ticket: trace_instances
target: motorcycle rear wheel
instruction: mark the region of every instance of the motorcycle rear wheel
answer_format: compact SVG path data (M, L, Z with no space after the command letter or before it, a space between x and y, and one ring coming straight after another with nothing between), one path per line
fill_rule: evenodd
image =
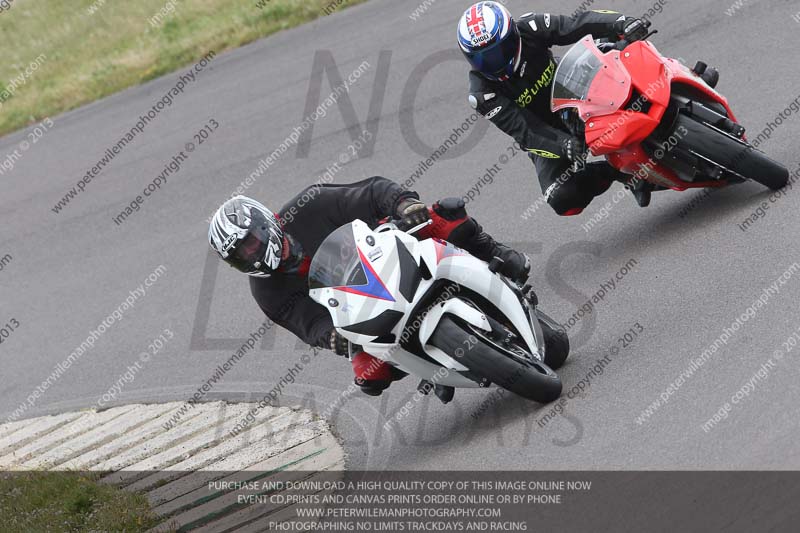
M560 396L562 389L562 384L558 375L545 364L534 361L527 361L505 354L490 342L480 336L474 334L464 322L451 315L444 315L428 342L457 360L475 374L484 377L499 386L527 399L542 403L552 402ZM473 343L471 337L478 341Z

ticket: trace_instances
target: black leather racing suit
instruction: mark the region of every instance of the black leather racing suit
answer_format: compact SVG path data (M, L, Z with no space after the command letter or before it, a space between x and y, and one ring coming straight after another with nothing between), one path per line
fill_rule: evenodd
M605 162L589 163L574 173L563 149L571 135L558 116L550 111L551 89L556 68L550 46L574 44L588 34L598 38L606 37L615 39L622 33L625 18L620 13L587 11L574 18L566 16L527 13L516 21L522 40L522 51L519 69L508 80L501 82L489 80L476 71L470 71L470 104L503 131L514 138L529 154L535 165L542 190L548 202L559 215L579 214L598 195L606 191L614 179L624 176Z

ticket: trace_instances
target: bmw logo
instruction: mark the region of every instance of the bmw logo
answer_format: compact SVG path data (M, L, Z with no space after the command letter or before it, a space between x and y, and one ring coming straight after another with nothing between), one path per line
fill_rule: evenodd
M374 237L370 236L367 236L366 238L366 242L369 246L373 246L375 244L375 240Z
M330 298L328 301L328 305L331 307L337 307L339 304L338 300L337 300L334 298Z

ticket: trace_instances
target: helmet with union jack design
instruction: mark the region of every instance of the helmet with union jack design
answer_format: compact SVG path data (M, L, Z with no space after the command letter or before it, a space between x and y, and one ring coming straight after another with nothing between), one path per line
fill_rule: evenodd
M491 1L482 1L471 6L460 19L458 27L458 39L461 50L474 69L489 79L496 81L506 81L519 67L522 46L520 34L515 22L507 9L499 3Z

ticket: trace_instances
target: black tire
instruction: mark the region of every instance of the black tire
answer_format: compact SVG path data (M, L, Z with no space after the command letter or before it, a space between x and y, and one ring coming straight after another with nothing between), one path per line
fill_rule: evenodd
M556 370L562 367L568 357L570 350L569 338L566 332L563 328L553 328L544 320L539 319L539 322L542 328L545 346L545 362L551 369Z
M690 150L703 157L743 177L757 182L773 190L781 189L788 183L789 171L782 165L769 158L765 154L746 143L725 134L709 126L683 114L679 114L673 131L679 132L683 128L689 132L684 134L678 143L683 149Z
M486 340L476 335L478 343L471 343L468 339L475 334L469 327L451 315L444 315L428 342L456 359L473 373L486 379L522 397L541 403L550 403L561 395L562 385L560 378L547 365L533 362L524 362L502 352Z

